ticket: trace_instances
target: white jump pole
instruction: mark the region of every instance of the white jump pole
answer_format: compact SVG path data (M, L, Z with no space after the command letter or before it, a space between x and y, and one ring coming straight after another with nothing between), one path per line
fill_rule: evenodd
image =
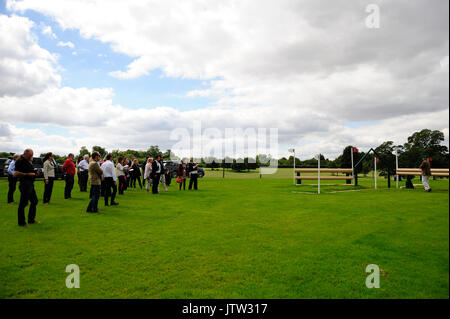
M295 153L295 149L293 148L291 149L288 150L288 151L293 153L293 158L294 162L293 167L293 183L295 187L296 184L295 169L296 168L295 163L295 158L296 160Z
M354 171L354 161L353 152L354 148L352 145L351 150L351 160L352 172L352 176L353 184L355 184Z
M294 155L293 160L294 161L293 168L293 180L294 186L296 185L295 172L296 159L295 154L295 149L293 149L293 157Z
M376 190L377 188L377 158L375 155L374 160L374 186Z
M398 190L399 186L399 175L397 174L398 170L398 152L399 151L395 150L396 162L396 187Z
M318 194L320 194L320 154L319 152L318 159Z

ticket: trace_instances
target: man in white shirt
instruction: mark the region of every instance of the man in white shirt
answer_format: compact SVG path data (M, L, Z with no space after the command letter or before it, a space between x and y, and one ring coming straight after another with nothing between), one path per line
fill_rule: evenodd
M83 160L78 163L77 167L79 171L80 181L79 180L80 191L83 192L87 192L88 173L89 163L89 155L85 155Z
M108 199L111 196L111 201L110 205L113 206L119 205L115 201L117 190L117 178L114 164L112 161L112 155L108 154L106 157L106 161L100 166L103 171L103 175L105 186L105 206L109 206ZM110 192L112 187L112 193Z

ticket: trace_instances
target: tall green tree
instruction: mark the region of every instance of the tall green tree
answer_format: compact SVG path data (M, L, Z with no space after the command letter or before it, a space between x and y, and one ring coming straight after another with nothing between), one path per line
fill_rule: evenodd
M416 132L409 136L407 141L403 146L399 148L399 161L401 167L418 167L420 164L423 158L432 158L432 167L447 168L449 167L449 155L447 146L443 145L444 137L443 131L424 129L422 131Z
M387 175L388 173L391 175L395 175L396 166L395 161L395 157L394 152L395 146L393 141L387 141L378 146L375 150L379 157L379 163L377 163L377 169L379 169L381 173L380 175Z
M106 149L100 146L93 146L92 151L94 152L96 152L94 151L99 152L99 153L102 159L105 155L106 157L107 152Z
M90 154L87 148L85 147L87 146L82 146L79 152L79 155L78 156L90 155Z
M151 157L156 158L157 156L158 155L162 153L158 145L153 145L146 151L146 155Z

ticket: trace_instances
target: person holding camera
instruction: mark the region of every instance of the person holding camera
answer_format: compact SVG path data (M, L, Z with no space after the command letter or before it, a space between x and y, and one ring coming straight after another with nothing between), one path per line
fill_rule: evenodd
M194 190L196 190L198 189L197 185L198 181L198 173L197 169L199 165L200 164L195 164L192 157L191 156L190 161L188 164L187 171L189 175L190 180L189 181L189 185L188 190L192 190L192 186L194 186Z
M38 200L34 186L35 177L39 175L39 171L35 170L32 164L34 154L32 149L26 149L24 152L16 162L15 164L14 177L18 178L19 182L19 189L21 194L18 209L18 226L28 227L29 224L38 224L35 219L36 215L36 207L38 203ZM30 201L30 206L28 214L28 223L25 222L25 208L28 204Z

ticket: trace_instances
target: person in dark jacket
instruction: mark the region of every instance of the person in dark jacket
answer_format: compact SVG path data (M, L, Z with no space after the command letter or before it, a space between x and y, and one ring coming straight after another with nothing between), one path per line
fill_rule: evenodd
M140 180L141 175L139 163L137 159L135 159L132 165L131 177L131 183L130 187L136 188L136 182L137 180L142 191L142 187L141 178Z
M154 194L158 194L159 190L159 184L161 176L162 171L163 173L163 168L160 162L161 160L161 155L158 155L154 161L152 163L152 168L151 177L153 182L152 187L152 193Z
M35 177L39 175L39 171L35 171L32 164L33 158L33 150L29 149L26 149L21 157L16 161L15 165L14 176L19 179L20 183L19 188L21 194L20 198L20 202L18 208L18 225L27 227L30 224L39 224L35 219L36 215L36 207L38 203L38 199L35 191L34 184ZM30 206L28 216L28 223L25 222L25 208L28 204L30 201Z
M172 176L169 168L165 168L165 180L166 186L170 186L172 178Z
M192 188L192 186L194 186L194 190L197 190L198 188L198 173L197 169L199 165L194 163L193 158L190 158L190 162L188 164L187 172L189 175L189 188L187 189L191 190Z

